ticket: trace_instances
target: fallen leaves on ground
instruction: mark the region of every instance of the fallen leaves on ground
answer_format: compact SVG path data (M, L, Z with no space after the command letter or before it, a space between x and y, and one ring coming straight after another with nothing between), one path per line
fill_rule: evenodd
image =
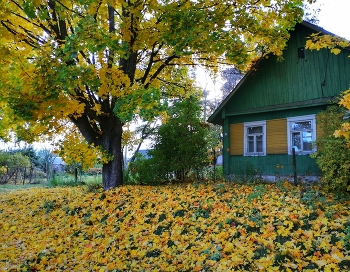
M0 207L0 271L346 271L350 269L350 214L348 202L335 201L333 198L312 194L300 196L299 188L284 184L280 185L239 185L231 183L209 184L194 183L185 185L174 185L154 187L142 186L125 186L105 192L88 192L83 188L38 188L1 194Z

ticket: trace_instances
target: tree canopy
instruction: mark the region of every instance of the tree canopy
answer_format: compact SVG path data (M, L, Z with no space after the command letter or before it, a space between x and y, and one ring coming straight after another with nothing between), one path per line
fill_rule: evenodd
M162 0L114 0L0 0L0 30L0 85L1 99L0 122L2 137L6 137L8 130L16 131L19 138L30 141L41 135L52 135L70 131L73 125L83 137L90 148L98 148L109 155L108 160L103 166L103 181L105 190L122 184L122 157L121 141L124 124L136 114L150 120L163 109L162 104L166 98L186 95L188 80L180 81L179 68L201 64L215 71L220 63L235 64L240 70L257 58L272 52L280 56L290 30L302 17L302 0L241 0L237 1L225 0Z

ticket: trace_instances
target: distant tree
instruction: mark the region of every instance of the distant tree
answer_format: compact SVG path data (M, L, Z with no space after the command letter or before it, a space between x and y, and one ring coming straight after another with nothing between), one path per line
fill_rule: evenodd
M221 88L222 94L222 100L224 100L244 76L241 72L241 71L236 68L225 68L221 73L222 78L223 76L224 82Z
M42 170L47 174L51 174L50 173L52 170L52 166L56 156L50 149L44 148L39 150L38 150L37 154L39 158L39 165Z
M221 101L219 101L215 98L209 98L210 91L208 90L203 90L202 97L200 103L202 108L202 112L201 119L205 122L206 122L208 118L216 109L218 105Z
M31 166L35 167L39 167L40 165L40 159L37 153L37 152L32 145L30 145L23 147L23 148L11 150L10 153L14 153L12 154L18 153L22 154L24 156L28 157L30 161L31 165Z
M157 124L156 123L157 119L153 120L155 121L149 121L144 124L143 124L136 128L135 133L135 134L139 135L139 136L136 141L136 149L131 157L129 161L130 163L134 162L140 149L142 144L146 139L150 139L151 136L153 136L157 128Z
M307 3L309 2L304 2L303 6L304 12L303 20L304 20L313 24L316 24L316 26L319 22L319 18L318 20L319 13L321 9L319 8L313 7L312 4Z
M23 155L19 152L13 153L12 152L0 151L0 166L5 167L13 168L22 167L30 167L31 165L29 157Z

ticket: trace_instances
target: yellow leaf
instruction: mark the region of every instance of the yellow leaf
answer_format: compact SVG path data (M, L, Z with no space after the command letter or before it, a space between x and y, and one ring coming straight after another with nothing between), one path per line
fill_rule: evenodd
M14 232L16 230L16 226L12 226L10 229L11 232Z
M113 263L109 263L108 265L107 263L107 269L110 270L114 270L116 267L117 266Z
M337 55L342 51L340 49L336 48L332 48L331 51L333 54Z
M327 262L324 260L316 260L318 261L313 261L320 267L327 265Z

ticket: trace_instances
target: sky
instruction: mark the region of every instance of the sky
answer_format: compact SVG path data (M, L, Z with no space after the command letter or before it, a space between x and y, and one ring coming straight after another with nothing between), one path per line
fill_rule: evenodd
M318 25L326 30L331 32L339 36L346 38L350 40L350 30L348 22L348 18L350 17L350 0L317 0L316 4L313 4L313 6L320 7L321 10L318 17L319 19L319 23Z
M316 0L316 3L311 5L311 9L315 9L320 8L320 11L317 17L319 21L317 25L328 31L332 33L350 40L350 29L348 21L348 18L350 18L350 0ZM222 82L221 84L220 78L215 78L201 68L199 68L197 73L198 75L197 83L201 88L206 90L210 90L209 98L213 99L216 97L221 98L221 93L220 89Z

